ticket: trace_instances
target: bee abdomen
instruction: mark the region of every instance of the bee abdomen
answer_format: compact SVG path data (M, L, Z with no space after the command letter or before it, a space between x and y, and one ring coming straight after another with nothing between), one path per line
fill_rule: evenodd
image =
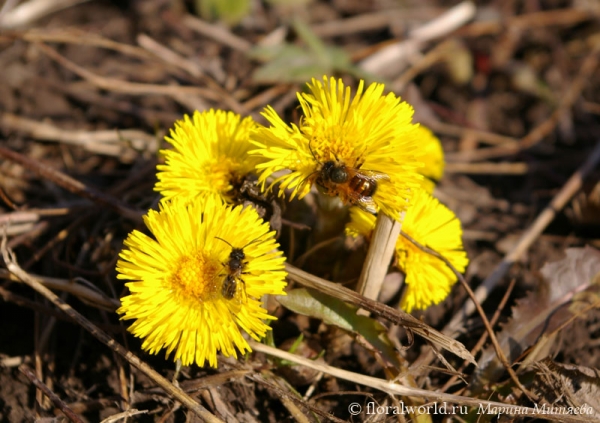
M226 299L230 300L235 297L237 286L237 282L234 276L232 275L227 275L223 283L222 288L222 296Z
M349 182L349 186L351 190L364 197L371 197L375 192L377 188L377 182L373 179L357 174L352 177Z

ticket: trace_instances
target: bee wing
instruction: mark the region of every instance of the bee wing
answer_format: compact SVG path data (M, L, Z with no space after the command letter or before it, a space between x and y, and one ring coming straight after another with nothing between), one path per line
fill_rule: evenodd
M364 197L359 197L356 202L356 206L360 207L363 210L371 214L376 215L378 210L377 208L377 204L373 201L371 197L366 197L362 196Z
M385 180L389 181L390 179L389 175L385 173L377 171L362 169L361 168L358 172L373 179L378 180Z

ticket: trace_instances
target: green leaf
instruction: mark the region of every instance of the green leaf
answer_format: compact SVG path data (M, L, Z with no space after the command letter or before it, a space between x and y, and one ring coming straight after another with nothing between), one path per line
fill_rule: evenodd
M314 57L310 53L301 47L289 44L284 44L276 48L266 49L256 49L251 52L252 56L268 61L266 64L256 70L253 76L256 81L262 83L278 83L285 82L289 83L298 82L304 82L313 77L320 77L330 69L328 66L323 66L314 61Z
M312 31L310 27L298 19L295 19L293 23L293 27L300 39L303 40L314 55L314 60L325 66L331 65L331 63L326 46L316 34Z
M320 79L325 75L332 75L337 72L348 74L370 81L375 81L375 77L362 71L358 67L354 66L349 56L343 49L333 46L327 46L311 29L308 25L299 20L294 20L293 26L299 38L306 46L300 46L295 44L283 43L277 46L263 47L257 47L248 54L255 59L266 63L255 71L253 75L254 80L259 83L303 83L313 78Z
M266 2L275 6L283 6L292 7L301 6L305 6L312 2L314 0L265 0L268 1Z
M333 325L350 332L361 335L372 346L381 352L383 356L391 363L399 367L400 363L398 359L396 349L387 337L387 329L379 322L369 317L356 314L357 308L347 304L340 300L312 289L301 288L292 290L285 296L276 296L277 300L284 306L294 312L322 320L326 324Z
M230 25L234 25L238 23L246 16L250 13L251 0L195 0L195 9L197 14L204 19L209 21L220 20Z
M288 352L293 353L295 353L298 348L304 339L304 335L301 333L289 349Z

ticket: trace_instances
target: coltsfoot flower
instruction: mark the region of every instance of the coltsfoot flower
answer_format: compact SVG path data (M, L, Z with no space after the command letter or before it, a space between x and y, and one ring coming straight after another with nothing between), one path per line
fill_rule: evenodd
M402 223L402 231L420 244L430 248L442 255L460 272L464 272L469 262L461 239L462 231L460 222L453 212L424 190L419 190L415 195ZM405 273L406 290L401 302L400 307L407 312L417 309L424 309L445 300L457 278L450 268L438 258L421 250L401 235L396 243L395 256L396 266ZM354 207L350 212L351 220L346 229L346 233L352 236L363 235L369 240L375 225L376 217Z
M273 108L267 107L262 115L270 122L270 127L259 126L250 138L258 148L251 153L262 157L264 161L256 166L261 172L259 180L264 186L266 179L274 173L285 169L291 171L275 179L274 183L281 183L281 196L286 188L291 190L290 200L297 196L301 198L307 194L314 183L327 195L339 196L345 204L355 205L374 214L379 210L397 220L405 209L412 194L420 185L422 178L416 170L423 165L415 158L419 146L418 125L412 124L413 108L391 93L384 95L384 85L375 83L366 88L361 80L353 98L349 87L345 87L341 80L324 77L322 81L313 80L308 85L309 93L299 93L298 97L304 115L298 125L289 125L281 119Z
M236 350L243 354L251 349L239 330L244 329L255 340L262 338L270 328L262 319L273 319L262 306L261 297L266 294L283 295L285 284L284 258L269 228L252 208L226 206L219 198L209 196L188 203L177 199L161 203L159 211L150 210L143 219L154 238L134 230L125 241L117 266L117 278L128 280L129 295L121 299L121 306L117 311L125 319L136 319L128 330L136 336L144 339L142 348L153 354L164 348L168 357L174 351L173 360L180 359L183 365L194 363L202 367L206 361L216 368L218 351L227 356L237 356ZM231 262L233 248L242 249L241 261L235 263Z
M204 112L194 112L193 117L186 116L175 123L175 128L170 130L170 137L164 137L175 148L159 151L165 158L165 164L158 165L157 182L154 190L160 192L166 201L176 197L188 201L194 198L215 195L230 203L234 203L241 185L247 176L254 172L255 166L262 160L257 156L249 156L248 151L254 148L249 140L250 132L257 126L251 117L242 118L233 112L212 109Z
M443 177L445 165L444 156L444 152L440 140L435 136L431 130L421 124L417 130L418 137L420 141L420 147L417 151L416 156L417 160L423 163L423 167L419 169L419 173L424 176L422 187L428 192L432 193L436 185Z

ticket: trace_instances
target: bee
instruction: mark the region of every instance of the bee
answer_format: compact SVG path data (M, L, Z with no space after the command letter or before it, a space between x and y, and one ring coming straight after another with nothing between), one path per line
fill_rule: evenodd
M242 274L248 274L243 270L248 263L245 259L244 249L253 243L259 241L260 237L252 241L240 248L237 248L224 239L218 237L214 237L226 243L232 248L227 261L223 265L226 269L227 273L223 282L221 290L221 293L224 298L230 300L234 298L238 290L238 280L242 285L242 295L245 300L246 297L245 282L242 278Z
M377 213L377 207L372 197L378 189L378 180L390 180L389 176L385 173L368 170L346 166L335 156L336 160L331 160L321 163L315 155L309 143L309 149L315 160L322 167L316 172L317 176L315 182L319 190L325 194L332 196L339 196L343 201L359 207L364 210L372 214Z
M237 284L238 286L237 278L243 285L243 291L245 297L245 281L241 277L237 277L231 274L227 274L223 282L222 288L221 292L223 297L228 300L230 300L234 298L236 294L237 290Z

